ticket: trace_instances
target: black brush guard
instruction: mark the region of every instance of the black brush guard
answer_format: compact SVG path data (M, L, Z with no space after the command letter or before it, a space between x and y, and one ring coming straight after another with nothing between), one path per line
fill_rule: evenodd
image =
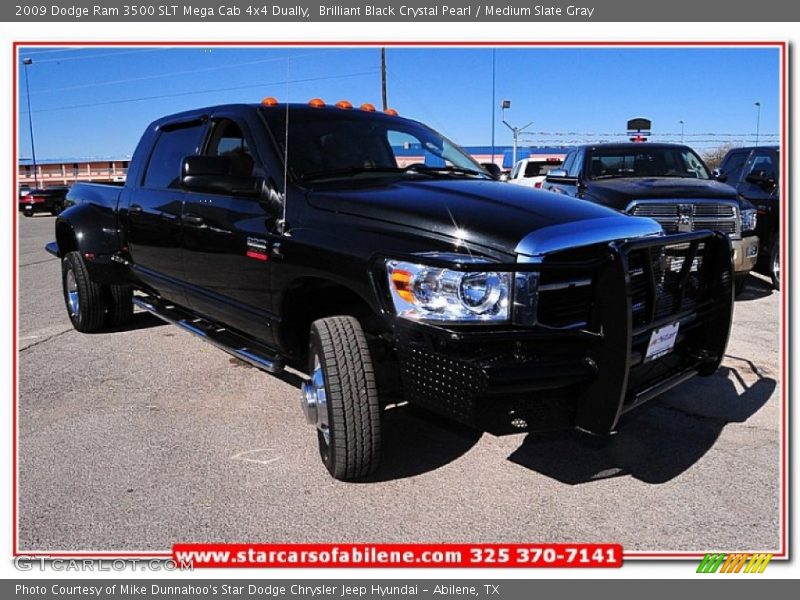
M539 324L503 326L448 326L395 319L395 341L407 400L480 428L499 411L512 421L521 414L530 429L572 426L600 435L615 430L620 415L696 375L713 375L723 358L731 326L733 299L731 248L728 238L718 233L703 231L608 243L597 258L577 261L491 264L491 271L547 274L591 271L593 281L586 326L576 329L553 329ZM673 350L665 356L647 362L645 354L653 330L678 322L680 326ZM487 263L461 263L425 257L424 264L465 272L486 270ZM420 262L420 256L392 256L396 259ZM515 298L514 313L525 310ZM520 323L515 313L511 322Z

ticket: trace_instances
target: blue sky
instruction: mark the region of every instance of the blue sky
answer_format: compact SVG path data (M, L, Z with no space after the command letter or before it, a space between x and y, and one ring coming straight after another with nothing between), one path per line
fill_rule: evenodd
M28 69L37 158L90 157L119 157L131 154L143 129L154 118L185 109L228 102L256 102L266 95L301 102L317 96L331 102L344 98L358 104L368 101L380 106L380 49L372 48L93 48L78 49L62 48L20 48L20 156L30 157L23 58L33 59ZM527 141L536 145L612 139L600 134L623 133L628 118L643 116L653 120L654 140L678 141L683 119L687 142L701 151L730 139L752 138L756 129L757 101L761 102L760 140L777 142L779 127L779 53L773 48L498 48L495 52L495 105L505 98L513 100L507 118L515 126L533 121ZM388 103L406 116L426 122L463 145L490 145L492 124L492 48L391 48L387 48ZM500 108L496 109L496 144L510 145L511 133L502 125Z

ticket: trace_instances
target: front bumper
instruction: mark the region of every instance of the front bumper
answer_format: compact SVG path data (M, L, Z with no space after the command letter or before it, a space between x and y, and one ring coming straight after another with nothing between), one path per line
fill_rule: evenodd
M750 272L755 266L758 258L759 240L758 236L752 235L741 239L732 241L732 251L733 267L736 274Z
M510 325L488 329L476 327L446 327L397 319L395 337L406 399L471 425L489 429L513 428L538 429L576 427L598 434L614 430L620 415L696 375L714 373L722 360L729 333L733 304L730 244L725 236L707 231L608 244L608 255L594 269L590 313L584 328L556 330L536 324L526 327ZM660 278L637 258L643 253L657 261L661 247L683 247L687 268ZM654 360L644 360L653 330L680 322L678 337L670 353ZM692 285L703 286L702 295L688 289ZM536 265L515 265L535 271Z

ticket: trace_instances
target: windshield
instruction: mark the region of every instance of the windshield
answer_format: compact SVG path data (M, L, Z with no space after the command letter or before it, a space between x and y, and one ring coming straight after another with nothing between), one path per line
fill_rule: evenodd
M482 168L458 146L431 129L413 121L360 111L330 110L308 111L289 111L288 171L296 180L329 179L362 175L381 176L402 173L423 173L429 176L487 177ZM284 154L286 110L264 110L263 113L272 132L280 154Z
M593 149L590 158L590 179L652 177L669 177L703 179L710 179L709 173L702 161L693 151L687 148L642 148Z

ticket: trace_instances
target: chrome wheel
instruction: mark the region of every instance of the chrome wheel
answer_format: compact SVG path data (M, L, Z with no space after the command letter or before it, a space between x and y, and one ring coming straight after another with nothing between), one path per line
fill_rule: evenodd
M777 251L775 251L773 256L771 268L774 280L779 283L780 281L780 253Z
M71 316L75 317L79 315L80 307L80 301L77 283L73 269L69 269L66 274L65 281L67 303L70 315Z
M315 355L313 368L310 379L305 381L302 386L301 404L308 423L314 425L318 431L320 439L327 447L330 443L330 434L325 377L318 355Z

